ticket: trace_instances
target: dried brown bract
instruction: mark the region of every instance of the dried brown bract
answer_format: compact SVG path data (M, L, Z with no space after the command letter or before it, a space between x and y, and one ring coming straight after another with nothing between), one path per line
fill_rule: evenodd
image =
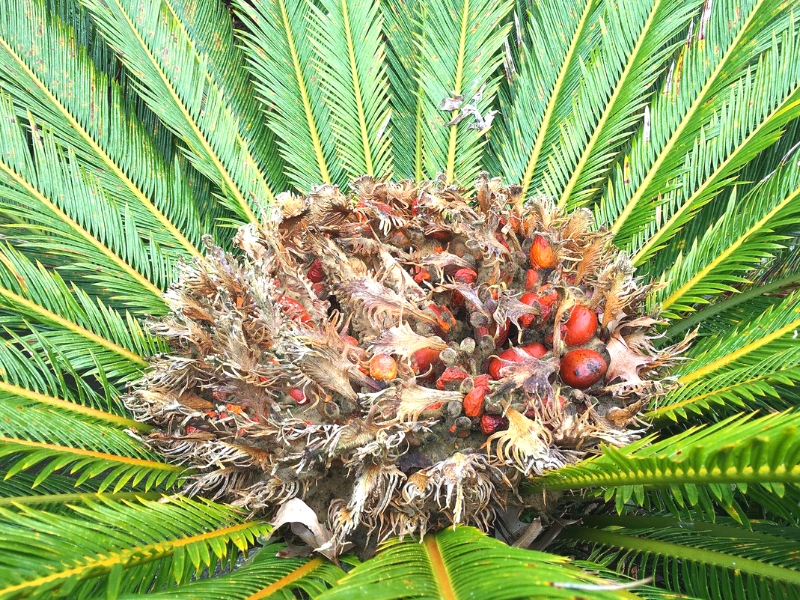
M153 359L151 370L124 401L138 418L158 426L146 441L169 459L197 469L185 490L231 500L254 512L274 512L293 498L302 499L331 533L324 551L333 556L351 541L362 543L466 522L489 529L497 509L523 503L516 489L521 480L576 461L601 442L623 445L641 434L637 412L670 384L664 371L686 347L686 342L657 351L651 341L657 318L641 313L649 288L638 283L629 260L613 248L608 231L596 230L588 210L563 215L545 198L521 199L519 188L481 177L474 204L455 187L439 183L385 182L362 176L348 197L332 186L320 186L307 197L281 194L281 212L259 226L242 226L234 241L242 253L232 257L207 240L207 258L182 266L179 278L166 295L171 314L150 327L170 343L170 354Z

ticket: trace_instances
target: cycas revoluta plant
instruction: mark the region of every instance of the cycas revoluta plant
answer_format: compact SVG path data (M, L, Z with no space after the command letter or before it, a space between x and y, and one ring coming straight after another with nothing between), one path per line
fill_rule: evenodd
M234 0L232 7L214 0L1 0L0 16L0 309L5 343L0 348L0 597L380 598L668 597L799 598L798 539L800 463L796 382L800 377L800 263L796 249L800 208L800 12L790 1L587 0L520 3L494 0Z

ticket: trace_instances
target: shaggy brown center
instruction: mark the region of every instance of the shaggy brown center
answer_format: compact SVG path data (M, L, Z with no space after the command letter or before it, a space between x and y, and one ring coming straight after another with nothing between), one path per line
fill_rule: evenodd
M353 183L350 197L327 185L304 197L281 195L281 213L260 226L242 226L234 241L244 254L236 259L208 241L207 259L183 266L180 277L167 294L172 313L151 328L170 343L171 354L152 360L152 370L125 401L138 417L159 427L146 441L166 456L199 470L185 491L229 499L253 511L271 510L300 497L328 527L333 554L349 540L411 534L457 522L490 528L497 508L525 505L517 489L522 479L577 461L602 442L619 445L635 440L640 430L631 429L638 410L667 385L662 372L686 344L656 351L649 338L656 319L640 313L649 286L638 285L629 259L614 249L608 231L595 229L588 210L564 215L543 198L521 199L519 187L503 187L498 180L479 179L472 199L463 198L459 189L438 183L380 182L364 176Z

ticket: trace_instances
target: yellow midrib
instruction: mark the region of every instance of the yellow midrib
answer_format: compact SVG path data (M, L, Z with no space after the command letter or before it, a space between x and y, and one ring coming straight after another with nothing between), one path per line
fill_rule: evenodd
M615 108L615 103L621 92L626 87L625 83L635 64L639 53L653 23L662 0L657 0L653 5L650 13L641 31L636 44L629 55L627 64L617 81L616 87L608 101L601 117L595 127L589 142L585 145L580 158L558 202L558 207L563 208L566 204L579 179L596 143L603 131L605 125Z
M464 0L461 18L461 24L458 55L457 62L457 68L454 85L454 96L462 95L463 77L463 71L466 47L466 36L469 22L470 4L469 0ZM455 158L457 146L458 123L450 126L446 178L446 183L452 183L454 178ZM458 110L454 110L451 116L452 119L458 114Z
M65 400L40 393L5 382L0 381L0 392L5 392L31 400L43 404L56 407L65 410L85 415L92 418L124 427L136 429L140 431L149 431L153 427L117 415Z
M73 577L80 579L83 573L106 573L115 565L120 564L127 568L153 561L163 557L172 555L177 548L219 537L227 536L252 527L253 523L249 522L226 528L173 541L154 544L150 544L112 552L97 559L88 561L83 565L21 583L17 585L0 589L0 595L11 597L22 591Z
M270 596L279 590L300 579L324 564L324 559L318 556L292 572L248 597L246 600L260 600Z
M435 535L428 535L424 540L423 545L429 558L431 570L435 581L438 588L441 600L458 600L454 588L453 590L451 579L439 549Z
M737 238L728 248L721 253L683 285L669 296L662 304L662 310L666 310L676 302L718 265L728 258L732 254L756 232L763 228L770 219L782 209L800 195L800 187L790 194L754 225L745 233Z
M651 248L658 244L662 236L668 229L684 212L690 208L698 196L714 182L716 178L758 133L761 129L767 125L773 117L785 107L792 97L791 93L784 101L773 110L770 116L761 121L745 139L717 168L714 173L701 184L690 197L659 229L642 247L634 256L632 260L634 266L639 266L647 258Z
M178 229L149 199L94 139L51 91L44 84L38 76L19 56L10 45L0 38L0 44L8 53L12 55L17 63L48 99L68 121L72 127L85 141L109 168L125 185L144 208L153 215L160 224L169 232L172 237L192 255L196 257L202 256L197 249Z
M130 29L144 52L148 57L152 66L154 67L176 106L202 146L206 154L222 177L224 182L223 191L227 188L234 195L235 199L249 220L257 223L258 219L246 200L238 186L234 181L228 169L224 166L177 93L158 62L153 55L144 39L140 34L136 26L118 0L113 0L126 21ZM261 181L270 196L271 194L269 187L262 177ZM209 80L210 84L215 87L213 83Z
M300 93L308 126L309 132L320 172L321 177L324 183L330 184L331 181L324 156L320 139L317 130L315 120L309 99L299 59L294 41L294 36L289 19L285 4L285 0L279 0L282 20L296 79Z
M567 72L574 56L585 26L594 4L594 0L586 0L586 4L571 41L570 45L562 63L560 70L551 92L546 109L527 163L525 172L521 183L522 191L519 198L524 199L527 195L532 178L539 159L561 89L566 78Z
M618 233L646 191L661 165L674 147L683 131L691 121L694 114L704 103L708 92L734 52L738 47L738 43L747 31L751 20L766 0L759 0L758 4L755 6L730 44L725 54L711 73L695 99L661 151L635 192L613 224L610 230L614 235Z
M689 383L707 375L770 343L799 328L800 328L800 318L794 321L770 334L763 337L737 350L710 363L705 366L679 378L680 383ZM800 308L795 310L800 313Z
M0 169L4 172L27 192L45 206L89 243L118 266L120 270L125 272L146 289L151 292L154 297L161 298L162 293L160 289L118 256L48 199L0 158Z
M349 57L355 100L357 108L361 136L364 153L366 170L366 174L371 176L374 175L374 170L369 139L362 99L359 79L349 18L349 8L347 4L347 0L342 0L341 4L343 16L343 23L345 31Z

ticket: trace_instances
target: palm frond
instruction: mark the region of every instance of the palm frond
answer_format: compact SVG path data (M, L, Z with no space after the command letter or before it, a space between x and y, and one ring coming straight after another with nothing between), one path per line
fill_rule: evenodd
M541 169L540 158L557 142L560 131L558 125L567 115L571 108L570 99L580 80L580 66L596 43L599 27L594 26L603 5L597 0L586 0L579 3L563 3L555 1L537 2L519 12L524 16L529 9L523 40L515 40L519 48L519 60L510 84L500 95L500 110L502 118L492 133L491 145L509 181L519 181L522 187L522 197L529 196L534 173Z
M783 10L780 1L756 0L736 7L731 3L706 4L702 15L670 69L650 110L651 122L649 129L643 129L631 142L630 158L616 168L596 212L597 221L611 225L619 246L637 249L647 237L638 237L643 230L652 233L684 204L684 200L703 186L707 180L704 160L716 156L714 165L719 165L728 155L729 144L715 145L715 154L707 151L707 139L716 138L720 126L733 128L726 139L733 139L737 149L758 122L746 115L770 115L773 97L784 97L792 93L795 84L789 72L764 81L770 85L770 92L756 98L758 105L752 109L733 100L737 108L721 126L715 115L729 112L732 94L752 79L754 64L763 52L780 52L772 43L775 38L785 40L784 32L792 33L795 28L795 17ZM777 54L759 66L776 65ZM723 178L729 178L732 173L726 170Z
M2 128L0 167L0 212L12 221L12 225L4 227L6 234L17 230L17 237L24 237L24 244L33 246L38 250L62 255L66 252L75 256L69 268L90 272L88 276L110 296L134 304L143 311L163 312L165 306L160 297L160 290L151 280L165 280L169 269L153 247L145 248L136 234L135 222L130 211L120 209L105 193L94 178L83 172L73 152L66 157L61 155L51 135L46 131L40 131L31 120L33 153L29 149L28 140L16 117L12 101L4 94L0 94L0 121ZM70 213L80 217L80 221L71 218ZM85 210L75 210L82 204Z
M709 506L712 499L739 521L744 519L741 509L735 504L732 485L744 484L744 488L760 486L769 491L773 483L778 485L774 490L779 496L783 484L800 484L800 468L796 466L800 455L800 442L795 431L800 418L797 412L787 412L756 418L752 416L734 417L706 427L691 429L656 442L649 437L619 450L605 446L601 455L549 473L533 482L535 489L554 491L593 488L607 500L614 498L619 513L631 499L639 506L645 503L648 489L667 488L672 500L680 506Z
M411 0L407 2L381 2L380 7L384 22L384 29L386 40L387 73L391 92L390 96L392 135L392 149L395 177L400 178L409 178L419 181L424 180L422 138L424 125L422 109L423 103L422 86L418 76L420 45L416 42L421 33L421 24L424 20L425 2Z
M634 127L643 119L649 119L648 96L667 59L682 42L677 37L698 10L695 1L669 2L658 0L654 2L633 2L617 5L607 4L601 22L600 43L585 66L575 99L575 109L562 126L562 140L542 176L542 188L549 196L558 197L559 206L572 208L586 204L594 197L619 149L628 139Z
M326 103L314 101L321 97L320 84L314 70L313 48L307 32L310 4L302 0L273 0L251 4L236 0L238 15L246 27L244 35L246 53L258 93L267 110L267 123L279 140L279 145L291 183L300 190L307 191L322 183L343 183L338 165L334 162L335 146L329 111Z
M783 247L786 237L780 235L780 231L795 222L800 211L800 169L795 160L789 160L788 164L779 169L775 174L740 200L736 196L732 196L725 214L702 238L702 243L696 242L662 277L667 283L652 300L660 303L666 317L671 317L694 310L695 306L709 303L715 296L725 292L737 292L733 284L747 281L740 275L759 265Z
M185 581L207 569L213 573L216 566L233 560L255 543L256 537L268 532L269 526L262 522L246 520L229 508L206 501L195 501L174 497L167 502L138 501L116 502L100 497L99 501L72 506L70 514L55 514L20 506L16 512L0 508L0 535L6 540L0 553L0 593L7 598L20 597L39 598L66 597L75 598L101 595L116 597L122 593L150 590L155 575L158 589Z
M211 600L231 600L240 599L257 600L265 598L293 597L296 592L304 593L309 597L315 597L333 585L345 574L340 568L320 557L305 559L278 557L277 553L286 547L281 544L271 544L258 550L256 554L241 568L232 573L192 582L178 588L147 595L154 598L190 600L200 598ZM140 596L120 596L118 600L138 598Z
M97 373L96 366L98 362L103 365L104 374L113 381L128 380L138 377L147 363L144 357L152 355L164 349L164 344L142 330L139 324L129 316L125 317L90 297L80 289L70 290L57 273L48 272L40 265L35 267L22 255L10 247L0 248L0 321L6 329L16 331L34 351L41 346L41 341L46 339L48 346L56 348L65 365L84 375Z
M309 35L316 54L317 70L321 90L330 109L331 130L336 143L338 161L346 177L351 180L365 174L379 178L390 175L392 171L390 112L384 45L382 41L382 20L377 0L323 0L318 7L312 5Z
M209 70L209 57L201 52L202 42L194 40L190 31L162 0L139 2L86 0L83 4L91 12L98 30L135 78L137 91L156 115L182 139L187 155L198 170L216 184L222 192L222 202L240 218L246 221L256 221L269 204L274 201L274 182L269 182L253 154L250 141L242 136L236 115L225 100L220 84ZM209 23L204 27L225 29L229 25Z
M0 86L13 97L19 116L24 117L23 106L31 111L37 121L46 124L61 145L73 149L80 158L83 166L96 175L109 196L120 205L127 205L135 217L139 234L151 240L173 261L181 257L199 256L197 248L202 230L190 189L183 181L177 166L165 162L144 125L129 111L120 88L105 71L94 64L85 48L76 44L74 32L47 13L44 4L35 0L4 2L0 15Z
M589 559L609 565L614 564L619 571L635 573L637 577L655 576L669 589L703 598L800 598L800 571L796 567L797 538L786 536L787 529L753 522L751 531L735 524L713 524L697 520L682 520L666 517L626 517L588 517L584 519L585 527L571 527L562 532L559 540L574 544L588 544L595 549Z
M421 86L423 130L423 158L425 176L432 178L443 172L447 182L460 181L463 185L472 182L480 170L479 162L483 145L481 123L474 114L456 123L460 109L445 111L439 109L445 99L463 96L463 107L471 102L482 119L491 108L500 83L496 71L502 60L501 48L510 25L501 25L511 8L511 2L494 0L427 0L423 9L425 17L418 40L420 54L416 75Z
M357 567L341 580L335 588L320 595L320 600L371 598L379 597L386 600L412 597L435 598L477 597L494 600L528 597L574 597L575 589L591 593L593 598L636 598L616 586L570 565L567 559L553 555L509 547L469 527L459 527L425 537L422 542L389 540L375 558ZM486 575L494 570L492 577Z

